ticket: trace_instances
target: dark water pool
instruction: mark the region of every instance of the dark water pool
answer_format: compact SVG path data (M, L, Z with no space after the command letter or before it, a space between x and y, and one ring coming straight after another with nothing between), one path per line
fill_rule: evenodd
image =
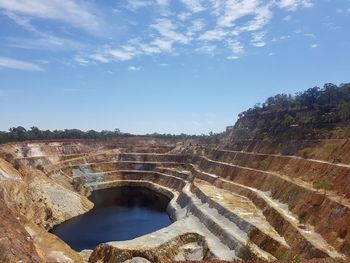
M95 204L94 208L87 213L69 220L55 227L51 232L58 236L62 239L74 249L78 251L85 249L92 249L100 243L111 241L119 241L131 239L149 233L167 226L171 224L166 209L169 199L165 196L143 187L125 186L109 189L94 191L89 199Z

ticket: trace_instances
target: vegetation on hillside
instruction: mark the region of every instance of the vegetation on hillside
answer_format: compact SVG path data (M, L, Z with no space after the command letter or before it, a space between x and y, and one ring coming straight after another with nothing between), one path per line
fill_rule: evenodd
M54 131L46 130L41 130L36 127L32 127L28 130L23 127L19 126L8 129L10 131L0 131L0 143L15 142L20 141L43 140L55 140L78 139L83 139L104 140L138 136L141 137L148 137L168 139L179 139L183 140L188 139L197 139L204 142L210 142L216 138L212 133L209 135L192 135L182 134L178 135L170 134L161 134L157 133L142 135L135 135L128 133L124 133L117 129L113 131L104 130L100 131L90 130L85 132L78 129L52 130Z
M238 139L275 139L280 140L303 139L345 138L350 137L350 83L337 86L333 84L325 84L323 88L315 87L299 93L294 96L285 94L280 94L268 98L263 104L257 104L252 108L239 114L239 119L235 125L230 129L231 135Z

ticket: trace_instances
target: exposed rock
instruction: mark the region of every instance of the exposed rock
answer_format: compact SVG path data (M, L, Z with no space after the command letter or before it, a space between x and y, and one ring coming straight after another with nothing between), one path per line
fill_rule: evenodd
M144 258L140 257L135 257L129 260L124 261L124 263L151 263L151 262Z
M315 258L342 257L350 254L350 217L348 193L350 165L346 163L347 157L336 163L332 162L332 158L338 158L350 143L344 142L330 142L302 143L311 148L312 160L298 157L299 149L289 148L288 154L296 154L292 156L279 155L288 149L278 150L273 145L262 142L241 142L223 141L219 148L213 148L209 145L178 143L164 140L132 138L107 142L83 141L6 144L0 147L0 154L8 153L23 166L17 170L9 163L0 158L0 195L2 202L0 208L0 229L4 234L0 239L0 261L15 262L19 260L33 262L160 262L215 259L234 260L246 250L248 256L271 261L275 259L298 260ZM93 190L123 185L136 185L146 187L166 195L171 199L167 210L174 223L168 227L151 234L128 241L100 244L92 251L83 251L78 254L62 241L47 231L57 224L88 211L93 205L86 197ZM322 178L332 172L334 190L325 193L313 189L313 182ZM322 153L331 147L333 154Z

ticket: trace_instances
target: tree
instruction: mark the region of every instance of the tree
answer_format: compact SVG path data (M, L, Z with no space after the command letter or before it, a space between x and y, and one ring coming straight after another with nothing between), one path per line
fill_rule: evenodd
M324 191L324 195L328 194L327 193L327 190L330 190L332 188L331 184L328 183L327 180L320 180L322 181L317 181L313 183L313 187L318 191L321 189L325 190Z

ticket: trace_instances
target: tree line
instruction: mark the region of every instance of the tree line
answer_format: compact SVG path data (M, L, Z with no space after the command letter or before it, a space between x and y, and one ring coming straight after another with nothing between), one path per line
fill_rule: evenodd
M211 140L215 137L213 133L209 135L201 134L203 135L190 135L182 133L178 135L172 134L164 134L156 133L141 135L136 135L128 133L121 132L119 129L115 129L112 131L107 130L97 131L94 130L84 131L78 129L50 130L42 130L37 127L31 127L30 129L26 129L21 126L11 128L7 131L0 131L0 143L16 142L20 141L43 140L58 140L81 139L104 140L122 138L139 136L137 137L148 137L168 139L180 139L184 140L189 139L197 139L201 141L206 141Z

